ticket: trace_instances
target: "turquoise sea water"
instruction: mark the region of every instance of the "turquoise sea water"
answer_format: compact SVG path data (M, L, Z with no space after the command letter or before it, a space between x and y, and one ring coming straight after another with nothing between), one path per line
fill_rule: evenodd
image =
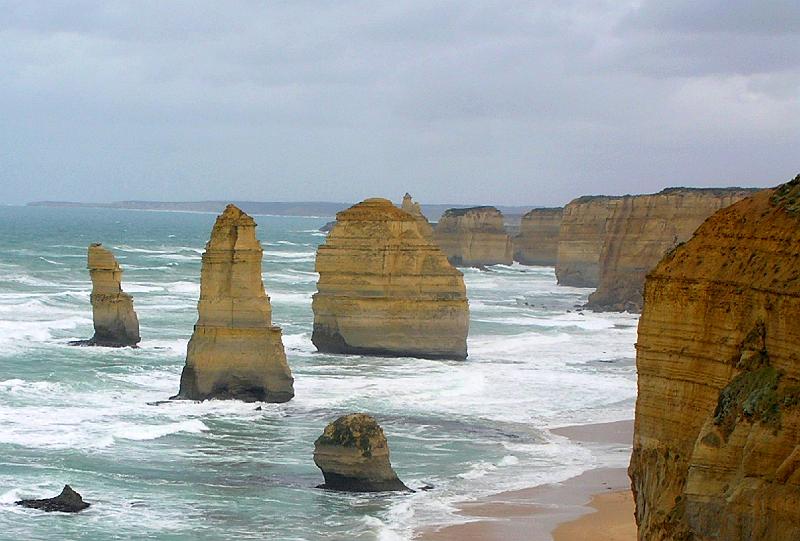
M325 236L316 230L330 218L256 217L264 250L264 281L294 374L296 397L287 404L247 404L229 401L149 403L163 400L176 393L187 342L195 322L201 254L215 217L209 214L0 206L0 539L199 539L355 540L408 539L419 526L462 520L453 513L453 503L504 490L557 481L620 458L591 450L548 432L551 427L632 418L635 393L634 347L637 318L631 315L580 313L573 306L584 302L591 290L556 287L553 268L496 265L488 271L464 270L472 312L468 360L464 362L317 354L311 343L311 296L315 290L314 253ZM409 487L433 484L433 490L411 494L343 494L316 489L323 477L312 461L313 443L328 421L353 410L370 413L379 420L389 438L394 468ZM91 337L90 279L86 270L86 247L93 241L112 249L124 269L123 288L134 296L143 338L140 349L74 348L66 341ZM12 505L15 499L56 495L67 482L94 505L80 515L48 514Z

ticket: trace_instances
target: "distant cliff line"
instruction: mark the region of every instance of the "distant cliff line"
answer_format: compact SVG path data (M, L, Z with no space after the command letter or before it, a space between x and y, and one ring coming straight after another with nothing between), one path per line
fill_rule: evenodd
M130 200L105 203L90 203L59 201L38 201L27 203L27 206L67 208L106 208L110 209L195 212L205 212L220 213L230 201L188 201L174 202ZM248 214L263 215L333 217L339 212L350 207L353 203L337 202L277 202L233 201L234 204ZM448 209L464 207L469 205L441 204L422 205L422 212L434 222ZM499 205L495 206L506 215L511 223L518 223L521 215L535 207L531 205L517 206L507 206Z

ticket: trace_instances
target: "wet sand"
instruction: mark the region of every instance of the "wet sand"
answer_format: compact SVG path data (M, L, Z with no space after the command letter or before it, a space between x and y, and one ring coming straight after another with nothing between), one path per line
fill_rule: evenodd
M632 541L636 539L630 483L625 468L597 468L560 483L501 493L475 502L465 502L459 506L461 515L475 520L461 524L428 529L421 532L414 538L421 541L548 541L552 539L559 541L585 540L602 541ZM559 428L551 431L582 444L629 444L632 440L633 421Z

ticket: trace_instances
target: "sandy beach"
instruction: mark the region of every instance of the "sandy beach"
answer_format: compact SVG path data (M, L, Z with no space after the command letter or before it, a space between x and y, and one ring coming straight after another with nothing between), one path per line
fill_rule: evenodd
M560 483L501 493L490 497L460 505L460 514L475 520L461 524L429 529L419 533L415 538L422 541L550 541L567 541L591 539L595 541L636 541L636 531L633 514L634 509L629 480L625 468L597 468ZM585 445L612 444L629 444L632 439L633 421L558 428L551 431Z

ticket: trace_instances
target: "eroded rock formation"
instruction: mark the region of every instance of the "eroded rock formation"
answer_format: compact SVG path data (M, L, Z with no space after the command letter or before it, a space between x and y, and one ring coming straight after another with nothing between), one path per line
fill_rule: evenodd
M800 311L800 176L778 189L762 191L714 214L699 228L692 239L668 253L646 279L637 348L638 389L633 454L629 470L636 500L636 513L640 541L689 541L734 540L786 541L800 539L800 325L796 316Z
M563 211L563 208L538 208L530 211L524 215L521 220L519 234L513 238L514 260L527 265L555 266L557 261L559 235Z
M314 324L312 340L319 351L325 352L463 359L467 356L466 340L469 322L468 306L462 273L453 267L433 241L421 228L419 220L394 206L389 200L377 198L367 200L337 214L337 223L317 252L316 269L319 274L318 289L313 298Z
M496 264L511 264L513 259L511 240L505 229L502 213L494 207L488 206L449 209L442 215L434 230L434 238L453 265L460 266L480 266Z
M622 197L611 196L583 196L572 201L564 207L559 235L557 259L555 270L559 285L578 287L596 287L599 281L599 261L606 235L609 220Z
M15 504L25 507L37 509L48 512L57 512L76 513L91 506L91 504L84 501L79 493L75 492L69 485L65 485L61 493L57 497L42 499L31 499L16 501Z
M188 345L186 363L181 378L179 394L175 398L201 400L214 398L250 401L285 402L293 398L293 378L286 359L280 328L272 325L270 304L262 282L262 248L255 234L256 224L252 218L233 205L228 205L216 221L202 258L201 287L198 309L199 317Z
M320 487L335 490L363 492L371 492L409 490L397 476L390 463L388 443L383 431L374 418L365 414L358 413L343 416L327 425L322 435L315 441L314 462L323 472L325 483Z
M750 195L754 191L737 188L720 189L670 188L656 194L626 196L616 200L607 224L605 237L599 259L599 281L596 292L589 297L588 307L594 310L641 311L645 276L660 260L667 251L679 243L688 240L700 224L716 211Z
M90 297L93 313L94 335L91 339L71 342L70 345L117 347L134 346L140 342L139 322L133 307L133 298L128 294L123 292L121 286L122 271L113 254L99 243L94 243L88 247L88 266L92 282L92 292Z
M431 237L433 236L433 229L428 220L421 211L421 207L419 203L413 201L412 196L407 192L402 199L401 209L414 217L418 221L420 229L426 236Z

